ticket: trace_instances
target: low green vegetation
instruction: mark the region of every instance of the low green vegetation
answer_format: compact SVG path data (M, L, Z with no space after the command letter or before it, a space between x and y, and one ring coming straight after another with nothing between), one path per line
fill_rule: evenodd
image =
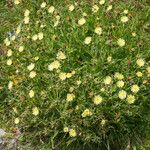
M17 146L19 150L25 149L54 150L119 150L138 149L145 150L150 148L147 144L142 149L141 145L149 138L150 112L150 105L149 101L150 95L150 51L149 47L150 39L150 26L148 21L150 12L149 3L145 0L118 0L112 1L98 0L88 1L90 0L74 1L48 0L44 2L40 0L24 0L6 1L2 0L0 3L0 67L0 128L12 135L9 137L17 139Z

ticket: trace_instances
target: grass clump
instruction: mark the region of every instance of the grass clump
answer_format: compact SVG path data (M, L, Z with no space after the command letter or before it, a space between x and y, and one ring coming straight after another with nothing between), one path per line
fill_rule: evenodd
M21 131L23 138L20 139L22 143L31 143L31 148L43 149L35 146L40 142L49 144L44 149L68 149L72 150L83 149L113 149L117 150L134 147L139 145L147 135L149 128L149 115L150 111L149 96L149 87L150 71L149 58L150 54L149 47L149 36L147 31L148 27L147 23L148 17L148 6L146 1L106 1L102 0L98 1L48 1L44 2L40 1L14 1L12 13L19 16L13 24L13 28L9 34L5 39L1 46L4 53L1 58L1 90L0 115L0 126L11 131L16 128Z

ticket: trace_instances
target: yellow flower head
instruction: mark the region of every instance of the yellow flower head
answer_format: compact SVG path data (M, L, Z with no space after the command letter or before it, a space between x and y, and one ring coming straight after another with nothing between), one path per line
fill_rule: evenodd
M30 13L31 12L27 9L26 8L24 15L26 17L28 17Z
M30 18L28 16L24 18L24 23L27 24L29 23Z
M64 127L63 131L66 133L67 132L69 132L69 128L68 127Z
M103 5L105 2L105 0L100 0L99 3L101 5Z
M57 53L57 59L60 60L66 59L66 58L65 54L61 51Z
M112 78L110 76L106 76L106 78L104 80L104 84L108 85L112 83Z
M34 78L36 76L36 72L35 71L31 71L29 75L30 78Z
M73 101L73 100L75 97L76 96L72 93L68 93L67 96L67 100L68 102Z
M8 66L12 65L12 60L10 59L7 60L7 64Z
M69 11L73 11L74 9L74 5L70 5L69 7Z
M65 80L66 78L66 73L62 72L60 72L59 77L61 80Z
M129 20L127 16L122 16L121 18L121 22L125 23Z
M19 120L20 122L19 118L15 118L14 122L15 124L19 124Z
M128 14L128 10L124 10L123 12L124 14Z
M60 66L60 64L58 60L56 60L49 65L48 66L48 70L51 71L54 69L58 69Z
M125 99L127 95L126 91L123 90L119 91L118 96L118 97L123 100L124 99Z
M98 105L99 104L101 103L103 99L102 98L102 97L98 95L96 96L95 96L93 100L94 104Z
M124 86L124 82L121 80L119 81L117 81L117 87L122 88Z
M9 57L12 56L12 50L10 48L7 52L7 56Z
M85 24L86 22L85 18L80 18L82 19L78 20L78 24L81 26Z
M77 134L75 130L74 129L70 129L69 134L71 137L75 137Z
M117 42L117 44L121 47L125 46L125 40L121 38L119 38Z
M143 75L143 73L139 71L135 74L139 77L142 77Z
M83 118L89 116L93 115L92 114L92 113L89 109L85 109L81 115Z
M45 8L46 6L46 2L44 2L41 4L41 8Z
M127 102L130 104L134 103L135 99L135 96L131 95L128 95L127 98Z
M32 114L36 116L39 114L39 109L36 107L35 106L32 110Z
M34 96L34 91L32 90L30 90L29 93L30 98L33 98Z
M85 44L87 45L91 43L92 39L91 37L86 37L84 41Z
M14 4L17 5L20 3L20 0L14 0Z
M13 82L11 81L9 81L8 85L8 89L11 90L13 86Z
M137 93L139 90L139 86L135 84L136 85L132 85L131 90L133 93Z
M100 8L96 5L93 5L92 10L92 12L96 13L99 9Z
M20 51L18 52L22 52L24 50L24 46L20 46L18 50Z
M38 39L38 35L36 33L34 36L33 34L32 40L35 41Z
M50 6L48 10L48 12L52 14L53 13L55 9L54 6Z
M150 72L150 67L147 67L146 69L149 74Z
M31 64L27 66L27 68L30 72L31 71L34 69L35 65L36 64L32 63Z
M103 34L102 33L102 28L100 27L96 27L94 32L99 35Z
M38 32L38 39L41 40L42 40L44 35L43 34L41 31L39 34Z
M141 58L136 61L136 62L139 67L140 67L144 66L145 62L142 58Z
M116 72L114 76L116 78L119 80L125 79L124 78L124 77L121 73L117 72Z

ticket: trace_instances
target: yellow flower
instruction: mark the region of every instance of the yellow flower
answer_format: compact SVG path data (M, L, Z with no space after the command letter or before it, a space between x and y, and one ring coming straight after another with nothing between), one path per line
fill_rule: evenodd
M122 16L121 18L121 22L125 23L129 20L127 16Z
M133 31L132 36L135 37L136 35L135 31L134 33Z
M105 88L101 88L100 91L103 92L105 91Z
M75 137L77 135L75 130L74 129L70 129L69 134L71 137Z
M16 37L14 34L11 38L12 42L13 41L17 38Z
M16 30L16 34L19 34L21 31L21 27L19 25Z
M27 65L27 69L30 71L34 69L35 65L36 64L31 63L28 67Z
M67 96L67 100L68 102L73 101L73 100L75 97L76 96L72 93L68 93Z
M20 46L19 48L19 52L22 52L24 50L24 46Z
M106 120L104 119L102 119L101 124L103 127L106 123Z
M32 40L35 41L38 39L38 35L33 35Z
M103 5L105 2L105 0L100 0L99 3L101 5Z
M117 44L121 47L125 46L125 40L121 38L119 38L117 42Z
M18 113L17 108L15 107L13 107L13 111L16 113Z
M39 33L38 34L38 39L41 40L43 39L43 33L41 32Z
M143 73L139 71L135 74L139 77L142 77L143 75Z
M100 8L96 5L93 5L92 10L92 12L96 13L99 9Z
M28 16L24 18L24 23L27 24L29 23L29 17Z
M85 38L84 43L87 45L91 43L92 39L92 38L88 36L88 37Z
M102 33L102 28L100 27L96 27L95 29L95 33L99 35L103 34Z
M44 2L41 4L41 8L45 8L46 6L46 2Z
M8 66L12 65L12 60L10 59L7 60L7 64Z
M14 4L17 5L20 3L20 0L14 0Z
M145 62L142 58L141 58L136 61L136 62L139 67L140 67L144 66Z
M102 97L98 95L96 96L95 96L93 100L94 104L98 105L99 104L101 103L103 99L102 98Z
M81 115L83 118L89 116L93 115L92 114L92 113L89 109L85 109Z
M119 81L117 81L117 87L122 88L124 86L124 82L121 80Z
M111 62L112 61L112 57L110 56L108 57L107 58L107 62Z
M8 89L11 90L13 86L13 82L11 81L9 81L8 85Z
M74 90L74 88L72 87L70 87L69 92L73 92Z
M116 72L114 76L116 78L119 80L125 79L124 78L124 77L121 73L117 72Z
M76 72L74 70L70 73L72 73L73 76Z
M88 15L84 12L83 15L84 17Z
M68 127L64 127L63 131L66 133L67 132L69 132L69 128Z
M6 45L7 46L11 45L10 44L10 42L8 38L7 37L4 41L4 42Z
M123 12L124 14L128 14L128 10L124 10Z
M10 48L7 52L7 56L9 57L12 56L12 50Z
M80 79L79 81L78 79L76 82L77 85L80 85L81 83Z
M106 10L107 12L111 10L112 9L112 5L109 5Z
M19 124L19 118L15 118L14 122L15 124Z
M32 114L36 116L39 114L39 109L36 107L35 106L32 110Z
M80 26L86 23L86 20L84 18L80 18L82 19L78 20L78 23Z
M30 90L29 94L30 98L33 98L34 96L34 91L32 90Z
M131 90L133 93L137 93L139 90L139 86L135 84L136 85L132 85Z
M54 69L58 69L60 66L60 65L59 61L56 60L49 65L48 66L48 70L51 71Z
M48 12L52 14L53 13L55 9L54 6L50 6L48 10Z
M135 96L131 95L128 95L127 98L127 102L130 104L134 103L135 99Z
M66 76L68 78L72 77L72 74L71 73L67 73Z
M150 72L150 67L147 67L146 69L149 74Z
M30 78L34 78L36 76L36 72L35 71L31 71L29 75Z
M104 84L108 85L112 83L112 78L110 76L106 76L106 78L104 80Z
M61 80L65 80L66 78L66 73L62 72L59 74L59 77Z
M125 99L127 94L126 91L123 90L119 91L118 96L118 97L123 100L124 99Z
M70 5L69 7L69 11L73 11L74 9L74 5Z
M66 58L65 54L61 51L57 53L57 59L60 60L66 59Z
M24 15L26 17L28 17L30 13L31 12L27 9L26 8Z

